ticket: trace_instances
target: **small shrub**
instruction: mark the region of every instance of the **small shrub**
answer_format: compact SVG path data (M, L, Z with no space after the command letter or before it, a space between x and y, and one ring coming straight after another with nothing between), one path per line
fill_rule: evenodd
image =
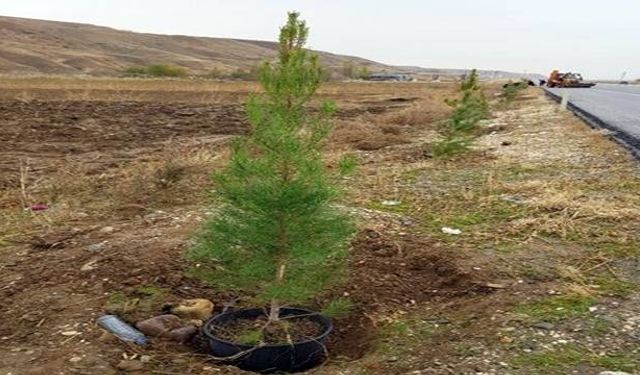
M207 79L211 79L215 80L216 79L220 79L224 77L224 73L220 69L214 68L207 73L201 76L202 78Z
M166 64L156 64L150 65L147 69L148 75L155 77L185 77L187 74L186 70L180 67L170 65Z
M349 60L342 63L342 74L345 78L352 79L357 77L356 67L354 62L351 60Z
M187 71L180 67L174 66L167 64L155 64L147 67L130 67L124 70L124 74L131 76L140 76L163 77L187 77Z
M256 67L253 67L248 70L243 69L239 68L229 74L229 78L236 80L249 81L255 81L259 79L260 73L260 68Z
M369 78L371 74L369 68L366 66L362 66L358 71L358 78L361 79L365 80Z
M353 60L349 60L342 63L342 77L349 79L368 79L370 75L369 67L363 65L359 67Z
M147 74L147 69L143 67L130 67L124 70L125 74L131 76L146 76Z

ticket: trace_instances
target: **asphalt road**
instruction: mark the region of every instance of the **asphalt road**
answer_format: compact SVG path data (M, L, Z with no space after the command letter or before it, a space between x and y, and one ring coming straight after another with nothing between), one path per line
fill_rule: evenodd
M568 89L554 88L547 90L558 96L562 96L564 91L569 95L568 100L574 112L583 112L582 116L591 117L595 125L602 126L614 132L613 136L632 149L636 155L640 155L640 86L632 85L599 84L591 88L572 88Z

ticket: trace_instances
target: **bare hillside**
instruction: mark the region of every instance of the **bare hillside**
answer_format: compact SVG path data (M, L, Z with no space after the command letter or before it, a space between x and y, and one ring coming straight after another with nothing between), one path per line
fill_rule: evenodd
M236 39L138 33L94 25L0 16L0 73L86 74L95 75L115 75L130 67L162 63L176 65L187 69L192 74L206 74L215 69L228 73L239 69L248 70L265 60L274 57L276 53L274 42ZM464 69L441 69L405 66L391 66L358 57L340 55L318 51L322 64L330 70L334 76L341 77L343 69L348 61L356 69L366 66L371 71L388 71L409 73L418 78L429 80L438 76L459 76L469 71ZM523 74L499 71L479 70L482 79L519 79ZM536 75L528 75L534 78L543 78Z
M146 65L157 63L167 63L181 66L196 74L206 73L214 69L225 71L232 71L238 69L248 69L265 59L275 56L275 43L266 41L257 41L217 38L138 33L91 25L0 16L0 73L21 73L104 74L109 75L117 73L128 67ZM352 61L357 65L368 65L372 70L394 69L382 64L360 58L319 52L323 64L337 70L347 61Z

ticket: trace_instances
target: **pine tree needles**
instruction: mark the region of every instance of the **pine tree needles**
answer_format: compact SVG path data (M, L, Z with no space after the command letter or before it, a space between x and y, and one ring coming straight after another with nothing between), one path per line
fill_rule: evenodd
M489 114L489 107L479 84L477 72L474 68L465 80L461 83L461 98L447 101L447 104L454 108L453 112L440 128L440 133L444 138L434 146L434 156L448 156L464 152L468 149L472 142L478 123L482 120L487 118Z
M250 98L247 104L247 114L252 127L251 135L234 143L229 163L225 169L214 175L216 197L222 204L218 213L204 225L197 244L190 251L190 256L203 264L195 272L219 288L248 292L254 295L256 303L271 303L271 318L283 304L303 303L331 284L340 281L345 267L346 239L354 230L347 217L333 208L330 203L338 196L339 191L334 184L335 178L327 172L321 154L321 147L331 128L331 117L336 108L330 103L324 103L318 114L311 114L304 108L320 85L323 77L317 58L304 49L309 30L297 13L290 13L287 24L281 28L278 62L262 64L260 79L264 93Z

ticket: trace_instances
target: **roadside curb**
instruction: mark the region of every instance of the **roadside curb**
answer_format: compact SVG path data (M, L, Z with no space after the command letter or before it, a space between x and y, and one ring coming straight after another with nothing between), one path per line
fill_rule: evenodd
M598 117L575 105L570 100L567 104L567 109L586 123L593 128L598 129L604 129L609 131L608 137L616 141L628 150L636 159L640 160L640 139L633 137L626 133L621 131L616 127L610 124ZM546 95L560 104L562 97L561 96L552 92L546 88L543 89Z

